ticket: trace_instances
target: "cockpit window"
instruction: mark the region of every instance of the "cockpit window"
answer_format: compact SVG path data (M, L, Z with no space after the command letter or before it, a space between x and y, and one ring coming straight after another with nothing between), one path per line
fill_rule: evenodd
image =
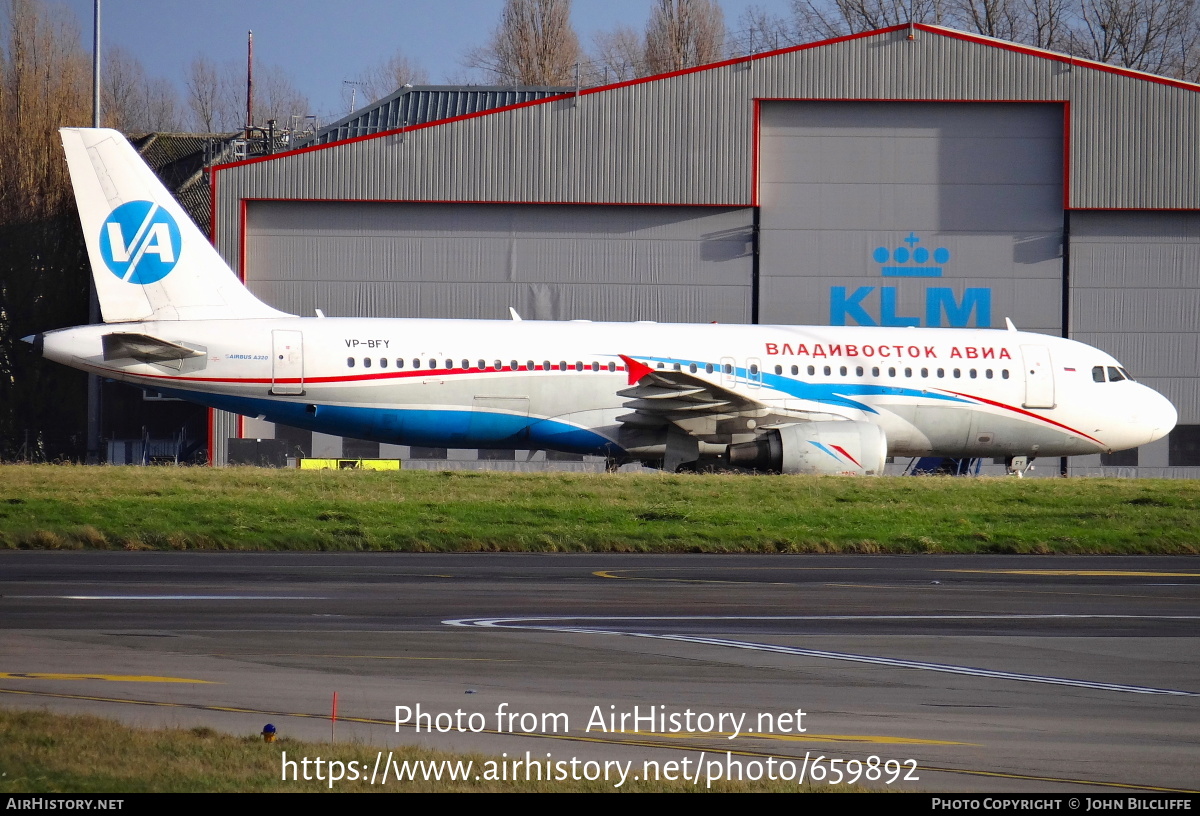
M1109 366L1107 370L1108 372L1108 378L1110 382L1117 382L1125 379L1124 375L1120 371L1117 367Z
M1102 383L1106 381L1103 366L1094 366L1092 369L1092 376L1094 381L1098 383Z
M1124 376L1127 380L1131 381L1135 381L1135 380L1125 367L1120 367L1119 370Z

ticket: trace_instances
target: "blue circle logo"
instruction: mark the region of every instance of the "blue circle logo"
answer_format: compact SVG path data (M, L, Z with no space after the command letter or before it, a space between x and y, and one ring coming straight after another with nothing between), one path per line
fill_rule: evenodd
M109 269L123 281L141 285L154 283L162 279L172 271L178 261L182 247L181 235L174 218L165 210L153 202L139 200L125 203L112 211L101 227L100 242L101 255Z

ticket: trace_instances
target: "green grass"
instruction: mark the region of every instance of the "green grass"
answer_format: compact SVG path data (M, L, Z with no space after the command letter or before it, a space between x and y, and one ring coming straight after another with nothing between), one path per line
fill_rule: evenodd
M0 465L0 549L241 550L627 552L929 552L1195 554L1200 551L1200 482L1181 480L955 478L754 477L733 475L533 474L411 471L393 472Z
M390 751L395 762L430 761L472 762L472 777L478 772L484 779L394 782L370 785L369 777L378 748L355 743L314 743L285 739L268 745L258 736L234 737L203 727L188 729L136 730L111 720L88 716L74 716L35 711L0 711L0 793L64 793L79 794L161 792L298 792L331 790L328 781L283 778L283 753L289 761L318 758L360 762L360 779L336 781L331 789L338 792L542 792L615 791L611 781L488 781L485 764L501 759L477 754L463 755L411 747L382 748L385 759ZM758 783L714 782L713 792L774 791L778 792L856 790L861 788L817 786L765 781ZM702 776L699 787L685 782L628 781L618 789L624 792L690 792L706 790ZM554 751L555 758L570 762L570 751ZM305 767L297 761L296 776L303 777ZM634 761L631 771L641 772L641 762ZM316 766L309 764L309 776L316 777Z

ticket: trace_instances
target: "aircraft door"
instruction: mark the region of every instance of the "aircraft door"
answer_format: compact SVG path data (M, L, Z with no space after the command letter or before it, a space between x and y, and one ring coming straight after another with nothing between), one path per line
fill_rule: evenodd
M763 376L761 360L756 358L749 358L746 362L746 375L745 379L747 384L750 388L760 388L763 383Z
M302 331L274 330L272 334L272 384L271 393L277 395L300 395L304 393L303 368L303 348Z
M1055 393L1054 374L1049 350L1046 346L1022 345L1021 350L1024 365L1025 387L1025 401L1023 407L1030 408L1055 408Z
M720 359L721 371L720 383L722 387L734 389L738 383L738 377L736 361L733 357L723 357Z

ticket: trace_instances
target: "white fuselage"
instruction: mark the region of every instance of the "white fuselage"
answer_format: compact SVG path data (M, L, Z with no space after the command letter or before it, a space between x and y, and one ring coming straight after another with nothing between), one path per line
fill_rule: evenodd
M1107 354L1081 343L1040 334L995 330L680 324L322 318L273 318L230 320L183 320L86 326L44 334L44 355L54 360L213 407L323 432L400 444L469 448L545 449L605 455L617 459L661 459L664 440L622 422L630 398L619 394L648 369L677 374L762 407L693 434L707 453L754 437L755 429L794 421L855 420L876 424L885 431L890 455L986 456L1087 454L1135 447L1165 435L1175 425L1176 411L1160 394L1129 379L1115 379L1121 364ZM157 363L103 358L102 336L116 331L144 334L204 352L188 359Z

